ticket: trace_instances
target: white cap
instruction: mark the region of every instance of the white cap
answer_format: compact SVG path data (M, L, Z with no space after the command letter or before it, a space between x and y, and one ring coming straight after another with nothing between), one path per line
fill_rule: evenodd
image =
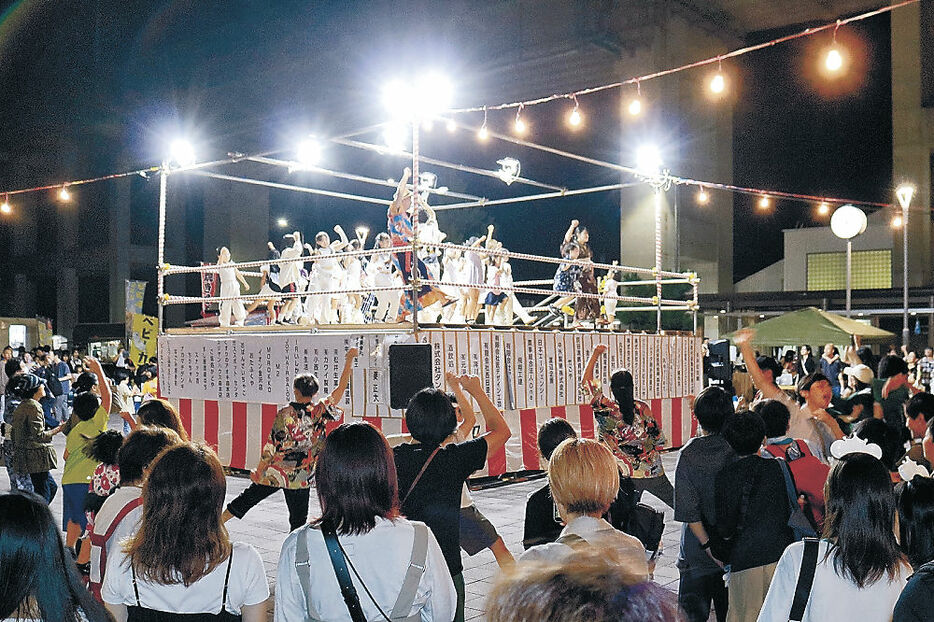
M870 384L874 378L874 373L869 367L864 364L859 364L854 366L846 367L843 371L844 375L852 376L864 384Z

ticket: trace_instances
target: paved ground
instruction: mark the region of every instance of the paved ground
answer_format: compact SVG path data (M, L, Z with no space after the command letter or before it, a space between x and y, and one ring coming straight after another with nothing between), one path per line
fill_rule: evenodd
M288 532L287 509L282 495L277 494L258 506L241 521L234 519L227 523L232 539L250 543L259 551L264 561L271 591L275 590L277 562L280 548ZM545 484L544 478L530 481L474 491L473 496L476 505L496 527L510 550L517 556L523 551L522 541L525 499L529 493ZM466 586L466 619L471 620L483 620L484 601L497 575L498 567L491 552L484 551L472 557L464 557L464 574ZM676 592L678 584L678 572L675 566L681 524L673 521L672 510L646 492L643 501L666 511L666 527L663 539L665 548L656 565L655 581ZM249 481L246 477L227 477L227 498L231 499L248 486ZM670 453L664 457L665 468L670 478L674 472L676 454ZM7 473L4 467L0 472L0 490L4 491L10 489ZM52 505L53 512L60 521L61 509L61 497L57 496ZM313 493L309 516L315 516L318 511L317 501ZM60 456L64 446L64 437L58 436L55 441ZM114 417L111 422L112 427L119 429L120 420ZM60 482L61 470L52 474Z

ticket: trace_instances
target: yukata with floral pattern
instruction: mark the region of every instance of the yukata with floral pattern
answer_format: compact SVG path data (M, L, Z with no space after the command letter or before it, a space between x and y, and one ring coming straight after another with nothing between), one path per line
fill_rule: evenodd
M324 445L327 421L340 419L343 411L326 400L321 400L316 403L301 404L293 402L278 412L271 428L268 440L264 445L258 467L251 475L251 481L261 485L289 489L309 488L317 457Z
M623 419L617 403L603 394L600 382L592 379L581 386L593 409L601 440L613 453L619 463L625 466L631 478L654 478L664 474L659 448L664 446L666 439L646 403L638 400L634 400L634 420L632 425L627 424Z

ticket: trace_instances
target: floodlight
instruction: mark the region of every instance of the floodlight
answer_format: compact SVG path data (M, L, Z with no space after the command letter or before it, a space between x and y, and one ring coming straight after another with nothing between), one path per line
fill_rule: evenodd
M394 119L413 121L418 120L429 120L439 115L449 108L453 89L450 81L438 72L426 72L410 83L397 79L387 83L383 90L383 102Z
M386 126L383 136L386 145L393 151L405 151L407 142L407 137L408 133L406 128L403 124L393 123Z
M196 163L196 157L194 148L191 143L183 139L175 139L170 146L170 161L174 162L181 167L189 167Z
M295 154L296 160L300 165L307 167L312 167L318 165L320 161L322 149L320 143L313 137L308 137L297 145Z
M282 217L279 217L276 222L278 227L283 228L289 227L288 226L288 222L286 218Z
M661 154L657 146L649 144L638 147L636 154L636 169L640 174L648 176L655 176L660 174L663 164Z

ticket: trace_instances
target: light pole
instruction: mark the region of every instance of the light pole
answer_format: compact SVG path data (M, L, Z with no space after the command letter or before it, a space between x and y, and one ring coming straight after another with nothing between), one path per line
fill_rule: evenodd
M908 322L908 240L908 217L909 207L916 188L909 184L902 184L896 190L896 196L902 209L903 253L903 318L902 341L903 345L907 347L909 343L910 334Z
M866 213L849 203L838 208L833 213L830 224L832 232L838 237L847 241L846 262L846 316L851 318L851 284L852 262L852 239L865 231L867 224Z
M671 178L668 170L664 168L660 152L654 145L644 145L638 149L636 156L638 176L653 188L655 227L655 255L654 278L656 285L656 314L657 332L661 334L662 316L662 285L661 281L662 261L662 229L663 195L671 186Z

